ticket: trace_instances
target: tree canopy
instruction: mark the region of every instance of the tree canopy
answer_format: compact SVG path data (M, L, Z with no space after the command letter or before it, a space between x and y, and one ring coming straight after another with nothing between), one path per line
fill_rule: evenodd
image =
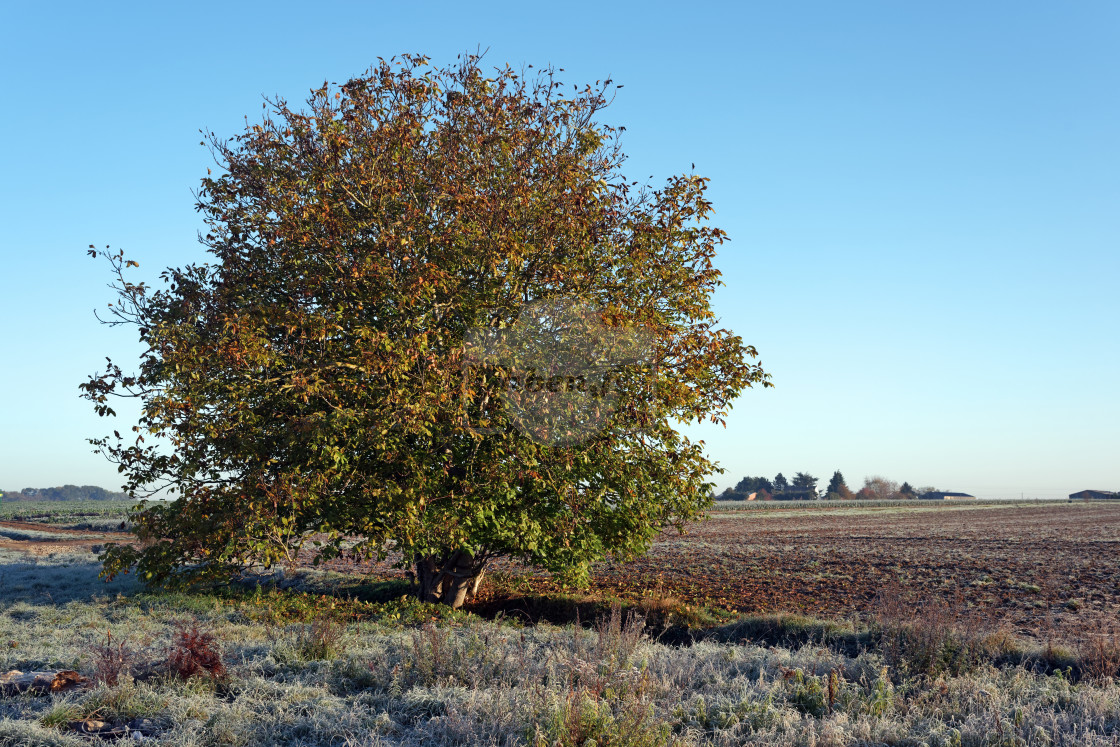
M794 477L791 483L791 487L795 490L815 491L818 478L808 473L802 472L797 472Z
M764 477L752 477L748 476L741 479L734 487L734 492L747 494L761 490L765 490L768 492L773 492L773 485L770 480Z
M826 490L826 498L832 500L851 499L853 496L852 492L848 487L844 478L840 470L836 470L831 478Z
M774 490L773 492L780 493L787 491L790 487L788 481L782 473L778 473L773 480L772 483Z
M899 484L882 476L874 475L865 478L863 487L860 492L860 496L865 498L879 500L896 499L900 497Z
M148 581L169 583L225 577L247 567L294 560L302 549L317 557L393 558L413 568L420 598L460 605L492 557L515 556L579 582L594 559L641 554L663 527L681 527L711 503L713 463L674 426L703 419L721 424L734 398L750 385L770 385L753 348L716 323L709 300L721 277L712 260L727 235L711 224L706 177L674 175L658 189L625 179L619 128L598 121L615 89L607 79L566 94L552 69L524 75L506 67L485 74L475 56L443 69L411 56L381 62L341 86L323 83L300 112L271 99L262 120L229 139L205 133L219 170L203 179L198 198L209 262L165 270L158 290L126 278L134 264L118 251L90 249L110 261L118 295L107 323L134 326L145 349L133 374L112 363L81 386L100 415L113 415L111 396L136 397L142 410L132 434L91 440L123 473L129 493L143 498L168 490L174 501L144 503L132 518L141 547L112 546L103 557L106 576L135 569ZM495 355L494 336L517 331L503 342L505 357Z

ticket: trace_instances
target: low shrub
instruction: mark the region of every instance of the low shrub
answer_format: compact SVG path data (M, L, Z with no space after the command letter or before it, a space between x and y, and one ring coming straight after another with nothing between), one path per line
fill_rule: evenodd
M595 658L616 668L628 666L638 646L646 640L645 631L645 618L632 609L623 617L620 603L616 602L611 605L610 612L599 619L595 627L598 634L597 645L594 654Z
M199 630L196 623L179 624L175 631L172 645L167 657L168 667L171 673L181 679L186 680L203 673L213 679L225 678L226 670L213 634Z
M111 630L108 629L104 643L92 644L92 677L96 682L109 686L116 686L123 676L129 675L138 667L141 652L126 639L118 639L114 641Z
M1103 681L1120 676L1120 641L1116 629L1109 630L1102 628L1094 631L1083 633L1077 647L1077 655L1082 675L1093 680Z

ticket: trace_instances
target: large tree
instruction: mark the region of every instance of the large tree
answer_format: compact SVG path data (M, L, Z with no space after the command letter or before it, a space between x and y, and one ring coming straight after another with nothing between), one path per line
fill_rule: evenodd
M707 419L721 424L734 397L751 384L770 385L753 348L717 324L708 301L721 276L711 262L726 234L708 223L707 179L694 175L671 176L661 188L637 187L622 174L621 130L598 121L614 90L609 80L565 94L553 71L524 75L507 68L485 72L473 56L450 68L433 68L423 56L384 61L339 87L323 83L299 112L274 99L262 120L229 140L207 133L219 170L203 180L196 205L204 217L210 262L166 270L160 290L125 279L131 262L118 252L91 251L110 258L119 296L110 323L135 325L145 350L134 374L110 365L81 386L100 414L111 415L110 396L136 396L142 413L132 436L92 440L125 474L127 491L141 498L171 491L173 502L146 502L133 518L140 547L113 546L103 556L107 576L137 568L143 578L163 584L224 577L246 567L293 561L302 547L317 557L395 557L413 570L419 597L458 606L472 593L488 560L514 556L579 582L594 559L643 553L663 527L681 527L711 503L713 463L673 426Z

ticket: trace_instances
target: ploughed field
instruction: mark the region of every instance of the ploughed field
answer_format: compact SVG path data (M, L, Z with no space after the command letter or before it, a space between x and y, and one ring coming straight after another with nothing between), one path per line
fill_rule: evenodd
M735 508L722 504L706 520L689 525L685 534L665 533L646 556L627 563L605 562L593 567L592 592L634 600L649 596L746 613L794 612L823 618L872 617L883 612L938 607L958 621L1040 640L1069 637L1120 623L1120 502L884 506L815 504L811 507ZM129 540L114 523L121 517L45 517L16 515L0 517L0 547L40 555L70 548L96 551L102 543ZM563 590L547 575L512 562L496 564L478 599L484 604L524 595L548 594ZM317 567L347 573L368 573L378 578L402 578L405 571L383 564L357 564L338 559Z
M636 589L636 578L683 599L753 613L794 611L825 618L874 615L893 605L914 608L940 606L959 620L1037 638L1062 637L1120 621L1120 503L995 505L938 505L877 509L864 508L713 511L709 520L692 525L685 536L664 538L647 557L628 564L607 564L596 570L596 585Z
M865 621L884 613L898 615L938 608L959 624L1041 640L1072 638L1120 624L1120 502L1114 503L990 504L920 504L886 507L819 505L810 508L714 509L707 520L691 524L684 535L666 532L645 557L627 563L607 562L594 566L592 590L628 599L655 596L746 613L794 612L827 619L857 617ZM504 582L483 584L481 602L521 593L551 593L562 590L544 574L510 562L497 565ZM378 573L400 577L404 573L381 565ZM354 569L343 562L327 564L337 571Z

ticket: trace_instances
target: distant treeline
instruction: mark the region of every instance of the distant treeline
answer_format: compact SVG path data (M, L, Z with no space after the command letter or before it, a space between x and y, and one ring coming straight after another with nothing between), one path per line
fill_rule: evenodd
M43 501L67 501L90 500L100 501L115 500L129 500L129 496L122 492L112 492L100 487L91 486L64 485L60 487L42 488L25 488L20 491L0 491L3 501L18 501L22 500Z
M929 493L939 492L932 486L916 488L905 482L901 484L877 475L865 478L863 487L857 491L850 490L841 472L836 470L821 496L816 489L818 478L804 472L797 472L792 480L788 480L782 473L778 473L773 480L763 477L746 476L732 488L728 488L719 496L719 500L816 500L822 498L826 500L910 500Z

